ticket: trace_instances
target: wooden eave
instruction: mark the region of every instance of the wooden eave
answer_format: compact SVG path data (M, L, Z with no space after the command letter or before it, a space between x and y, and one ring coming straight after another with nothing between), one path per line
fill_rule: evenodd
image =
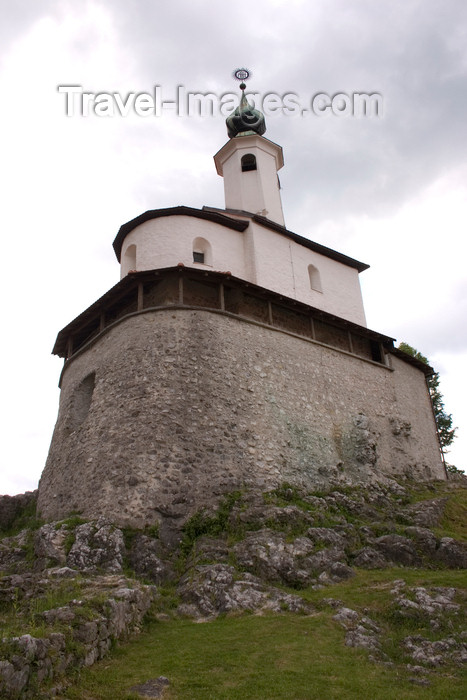
M219 283L229 283L238 288L248 289L257 296L269 300L274 304L297 310L335 326L349 330L382 344L392 353L394 339L314 307L233 276L228 272L207 271L179 265L173 267L137 272L131 272L60 331L57 337L52 353L62 357L67 357L68 338L77 338L87 329L93 329L99 325L101 314L121 301L127 300L131 293L135 292L139 282L153 281L166 275L176 273L189 275L200 280L208 280Z

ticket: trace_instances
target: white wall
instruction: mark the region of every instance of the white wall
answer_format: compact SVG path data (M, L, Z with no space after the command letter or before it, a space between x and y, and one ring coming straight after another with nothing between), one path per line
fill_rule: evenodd
M152 219L138 226L126 236L122 247L121 264L121 278L129 272L125 254L129 246L136 244L136 270L140 271L175 266L180 262L187 266L225 271L230 271L233 275L245 279L246 277L243 233L225 227L216 223L189 216L175 215ZM193 243L196 238L204 238L210 243L212 254L212 267L199 264L193 262Z
M256 267L256 283L259 285L303 302L366 327L366 322L358 274L357 270L311 250L279 233L270 230L251 221L252 234ZM311 263L316 267L320 274L322 292L311 289L308 268Z
M125 276L130 269L145 270L176 266L180 262L187 266L218 271L229 271L235 276L284 295L298 300L361 325L366 326L364 310L357 270L311 250L279 233L253 222L244 233L232 230L216 223L188 216L174 215L150 220L138 226L126 236L122 248L121 277ZM196 238L205 238L211 246L212 266L193 263L193 243ZM308 267L311 263L319 270L322 292L311 289ZM133 255L125 255L130 246L136 246L136 266Z
M224 187L226 208L238 209L260 214L284 226L284 221L276 165L276 158L273 152L261 148L262 144L260 141L259 146L255 143L248 144L243 147L239 146L223 164ZM256 158L257 170L242 172L241 167L241 159L244 155L252 153Z

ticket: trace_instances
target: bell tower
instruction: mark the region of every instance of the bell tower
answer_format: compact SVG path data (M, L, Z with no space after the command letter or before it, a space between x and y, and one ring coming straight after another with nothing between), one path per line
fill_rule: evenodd
M280 225L285 226L280 193L280 187L277 171L284 166L282 147L263 137L266 130L264 115L250 105L245 95L246 86L243 82L240 86L242 95L239 106L226 120L229 140L214 157L217 173L224 178L225 203L226 209L240 210L260 215Z

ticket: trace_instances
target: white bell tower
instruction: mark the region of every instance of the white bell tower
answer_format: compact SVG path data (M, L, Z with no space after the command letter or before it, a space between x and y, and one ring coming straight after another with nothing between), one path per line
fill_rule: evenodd
M264 115L249 104L244 93L246 85L241 83L242 95L239 107L226 120L230 140L224 145L214 157L217 173L224 178L225 204L226 209L242 210L263 216L285 227L280 192L280 186L277 172L284 164L282 147L261 136L266 131Z

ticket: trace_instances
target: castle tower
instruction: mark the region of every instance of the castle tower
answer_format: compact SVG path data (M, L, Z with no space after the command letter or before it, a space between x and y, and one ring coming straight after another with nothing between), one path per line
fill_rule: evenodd
M366 327L358 275L369 266L285 229L276 174L283 162L281 147L264 138L264 116L246 106L243 93L239 108L227 120L229 140L215 156L215 164L225 183L227 209L178 207L147 211L121 227L113 243L122 274L118 283L58 333L53 352L64 358L59 411L47 461L39 486L38 511L46 519L63 518L76 510L88 518L105 515L122 525L160 524L162 537L169 541L193 512L230 491L245 487L266 490L287 482L314 490L338 483L364 483L405 475L420 479L445 478L426 378L432 369L395 349L393 339Z

